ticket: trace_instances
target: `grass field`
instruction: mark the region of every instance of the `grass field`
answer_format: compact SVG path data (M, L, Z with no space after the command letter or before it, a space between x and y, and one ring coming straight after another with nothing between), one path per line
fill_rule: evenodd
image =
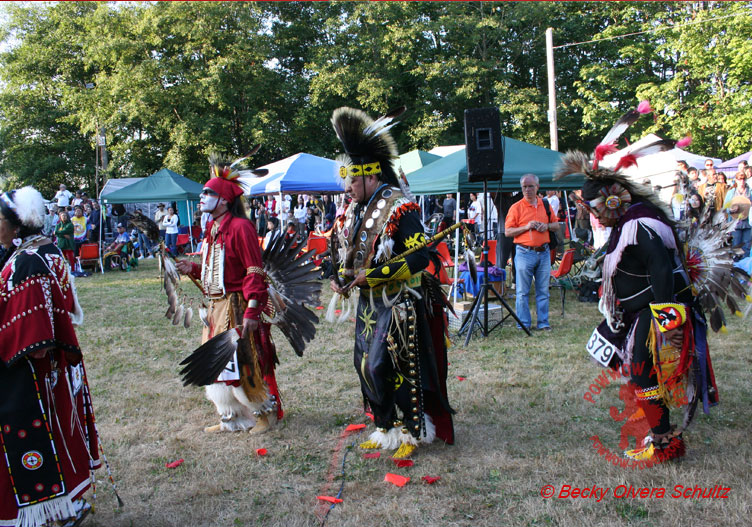
M600 455L589 438L596 434L611 451L619 452L619 424L608 415L611 405L620 408L619 383L611 383L589 403L582 396L603 370L588 358L583 345L600 318L594 305L578 303L570 291L565 317L558 310L558 291L552 292L551 315L552 331L526 336L508 325L494 331L488 339L474 338L466 348L458 338L450 350L449 399L455 410L456 445L434 444L416 451L413 467L397 468L385 452L379 459L364 459L355 445L367 434L340 437L347 424L367 422L352 361L353 323L335 326L322 322L303 359L296 357L280 333L275 336L281 363L276 372L286 416L272 432L255 438L245 434L205 434L202 428L217 422L217 415L201 389L181 386L178 362L199 344L200 323L196 315L191 329L170 325L163 315L167 304L160 290L155 260L149 260L133 273L113 272L76 281L86 319L78 334L84 352L101 438L126 507L118 510L102 469L98 474L96 511L86 525L114 526L320 526L325 510L315 496L338 494L343 456L347 453L342 501L324 521L328 526L452 526L749 525L752 511L751 459L750 321L733 319L727 335L711 337L711 350L722 403L707 415L699 413L686 437L689 455L681 462L642 470L619 468ZM557 497L563 486L610 489L599 502L592 498L541 498L541 488L553 484ZM728 498L672 498L676 486L730 487ZM631 489L665 488L663 498L619 497ZM412 478L402 489L383 481L387 471ZM420 481L423 475L441 476L433 486ZM185 459L179 468L167 469L164 463ZM256 456L257 448L266 448L267 456Z

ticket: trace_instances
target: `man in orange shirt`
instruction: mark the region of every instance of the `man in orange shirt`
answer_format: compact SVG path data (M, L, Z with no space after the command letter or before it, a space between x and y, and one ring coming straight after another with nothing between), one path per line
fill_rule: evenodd
M548 244L550 240L549 231L558 231L559 225L553 213L547 214L543 201L537 194L539 183L537 176L533 174L526 174L520 179L523 199L513 204L510 208L505 220L505 235L514 238L516 253L514 260L516 271L516 311L519 318L526 327L530 328L532 323L529 305L529 294L533 279L535 278L536 292L537 330L551 330L548 316L549 300L550 257Z

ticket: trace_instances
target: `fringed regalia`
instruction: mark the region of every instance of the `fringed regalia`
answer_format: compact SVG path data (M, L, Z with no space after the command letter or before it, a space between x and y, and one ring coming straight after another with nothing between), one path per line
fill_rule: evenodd
M334 228L332 253L339 264L339 275L348 281L362 269L366 270L367 286L361 287L357 300L354 361L365 403L372 411L377 431L371 438L374 442L373 447L396 448L404 444L417 445L418 441L431 442L435 435L450 445L454 440L452 410L448 404L446 387L447 361L445 300L434 278L424 271L429 262L428 249L424 248L391 263L385 263L396 255L425 242L418 206L407 199L399 189L385 184L378 188L367 204L350 203L343 220Z
M207 397L214 403L222 419L217 429L224 431L244 431L253 428L259 418L272 414L281 419L283 414L275 376L275 367L278 362L269 323L264 322L263 310L268 309L267 285L255 229L247 219L235 217L228 212L220 218L209 222L202 247L202 265L193 264L192 276L200 280L208 301L207 322L202 334L202 344L220 333L242 325L244 318L252 317L259 320L258 330L254 331L249 340L250 346L240 346L237 352L215 383L206 386Z
M87 490L92 482L91 471L100 465L98 439L84 364L74 328L84 318L77 300L68 264L58 248L40 235L26 239L5 264L0 277L0 383L3 393L0 403L0 433L5 469L0 471L0 526L43 525L47 522L76 517L77 511L73 502ZM34 358L39 352L46 352L42 358Z
M603 294L599 306L606 319L598 330L616 346L617 352L610 365L631 372L631 382L638 388L635 394L651 428L657 435L670 430L669 409L688 405L682 429L689 424L699 397L705 413L718 402L718 394L709 353L705 318L692 293L689 277L679 253L680 243L672 227L649 205L638 203L630 207L612 231L603 265ZM675 317L670 307L657 317L650 305L676 303L684 305L684 344L681 349L671 346L663 337L659 326L664 323L661 317Z
M624 453L633 460L654 463L684 456L685 448L682 433L692 420L697 404L701 401L705 412L719 401L708 348L706 313L715 332L723 328L723 303L740 315L736 298L747 298L748 276L733 267L732 252L723 239L734 224L711 221L712 210L705 210L697 224L680 224L684 236L680 238L671 219L671 211L652 191L651 186L636 184L620 173L620 169L637 164L638 158L688 144L688 139L677 141L663 139L620 156L613 170L598 166L607 154L615 152L617 139L641 114L653 111L645 100L638 107L622 116L596 148L592 162L583 152L567 152L555 177L584 173L586 179L582 192L582 204L602 222L613 225L603 264L603 291L599 306L606 319L596 330L587 345L588 352L601 364L629 371L640 411L628 418L634 423L645 417L651 432L640 446ZM669 409L685 407L683 423L678 428L670 424Z

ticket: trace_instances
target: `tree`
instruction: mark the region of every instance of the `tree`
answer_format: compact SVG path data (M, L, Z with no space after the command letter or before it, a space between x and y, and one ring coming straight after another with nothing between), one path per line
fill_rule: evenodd
M666 137L679 138L688 134L693 137L692 150L727 159L749 150L752 145L752 131L750 127L750 71L752 67L749 38L751 22L747 3L710 2L706 3L648 3L615 8L612 24L593 39L612 37L644 31L648 32L602 43L594 43L594 63L581 69L577 88L583 99L578 103L584 113L585 134L590 135L597 129L602 133L627 109L641 99L649 99L656 111L654 123L640 123L626 136L635 140L646 132L653 132ZM718 22L711 19L731 17Z

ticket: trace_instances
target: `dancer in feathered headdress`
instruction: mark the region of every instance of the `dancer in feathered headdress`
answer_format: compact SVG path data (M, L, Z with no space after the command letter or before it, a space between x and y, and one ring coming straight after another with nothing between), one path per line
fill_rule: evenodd
M176 270L189 276L201 286L206 307L201 314L204 327L201 346L182 363L185 383L206 386L207 397L215 404L221 419L219 424L208 427L204 431L248 431L252 434L262 433L283 416L275 375L277 357L269 326L276 323L290 340L296 352L302 354L306 342L314 337L316 317L303 306L303 302L318 303L319 286L306 280L311 274L310 265L287 243L272 242L264 255L269 261L264 263L255 228L248 219L239 177L245 173L264 174L260 171L242 171L241 166L246 157L233 162L213 154L210 158L210 177L201 194L200 210L211 215L203 242L200 265L182 259L165 271L165 287L170 303L168 315L180 319L185 307L178 301L179 289Z
M697 225L685 236L679 236L667 205L659 200L648 186L634 183L619 171L636 163L638 159L650 154L686 145L687 141L661 140L623 156L612 170L598 165L604 156L615 151L618 138L641 114L652 111L646 101L622 117L597 147L592 162L583 152L567 152L555 178L573 174L584 174L586 178L582 191L583 204L606 226L613 227L603 265L603 291L599 307L606 319L594 332L587 346L592 356L604 366L628 365L637 401L651 431L641 447L624 452L631 459L653 463L684 456L685 448L681 433L690 423L698 402L702 402L704 411L719 401L706 339L707 326L703 311L710 316L712 330L718 331L723 325L722 303L726 303L734 312L739 313L736 298L746 296L748 277L734 270L732 257L723 237L734 226L724 225L714 231L709 230L709 217L705 217L707 226ZM684 406L684 421L679 428L671 425L669 409ZM595 346L597 342L611 342L613 348ZM615 349L614 353L596 352L604 349Z
M432 276L422 271L429 265L429 250L423 247L403 257L399 256L409 249L421 247L425 240L418 206L411 197L403 176L398 176L392 164L398 153L395 142L389 132L395 118L404 112L404 108L393 111L375 121L362 111L350 108L338 108L332 116L332 125L346 152L340 158L340 175L346 190L354 198L343 218L338 219L331 237L335 274L332 287L336 294L330 309L331 316L338 297L357 293L357 315L354 360L364 399L372 412L377 429L361 447L395 449L394 458L408 457L419 442L428 443L436 436L449 444L453 443L452 411L447 401L444 296ZM350 317L345 308L340 321Z

